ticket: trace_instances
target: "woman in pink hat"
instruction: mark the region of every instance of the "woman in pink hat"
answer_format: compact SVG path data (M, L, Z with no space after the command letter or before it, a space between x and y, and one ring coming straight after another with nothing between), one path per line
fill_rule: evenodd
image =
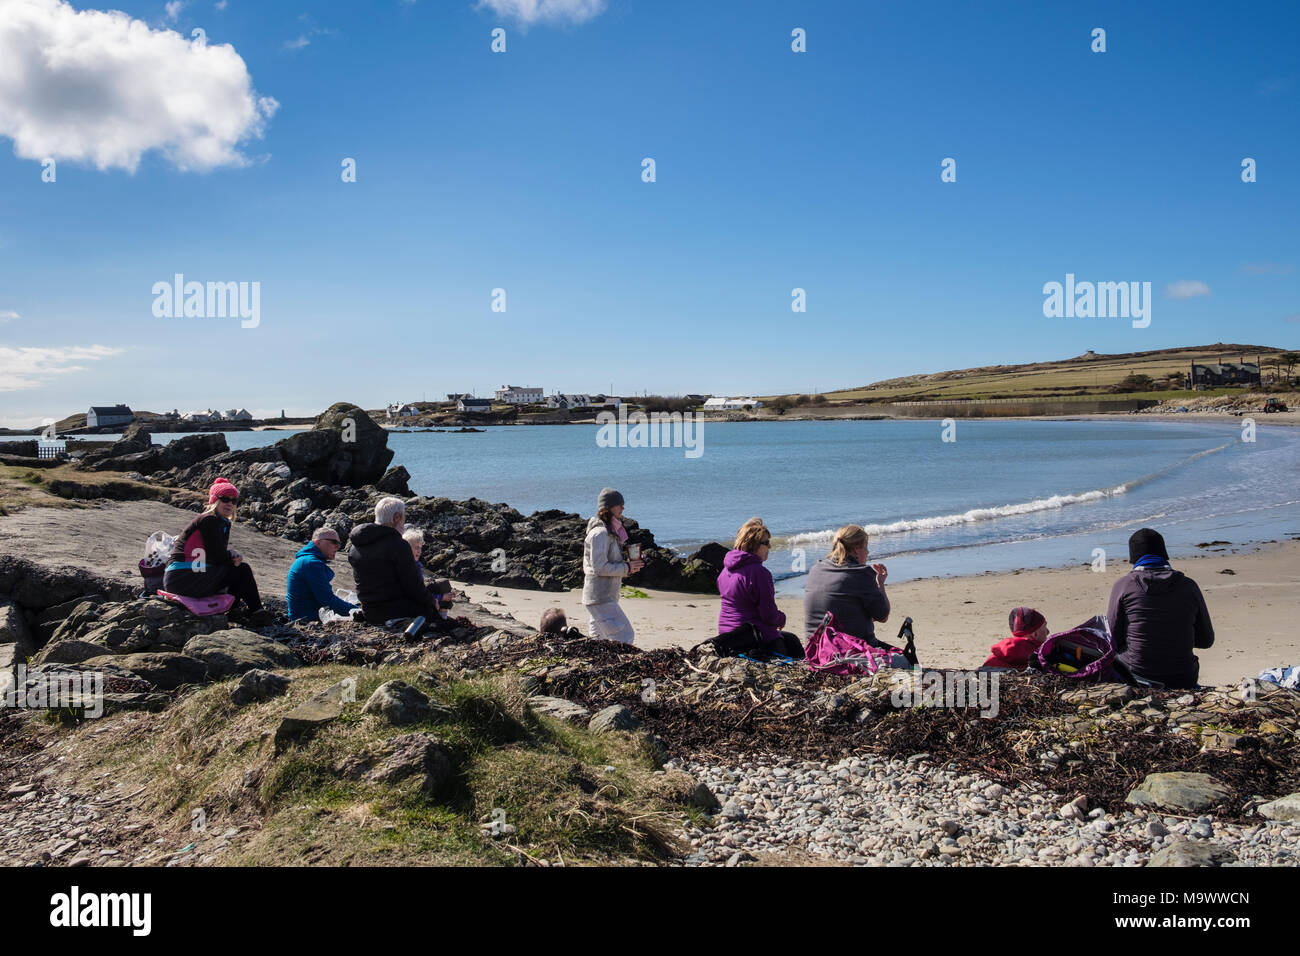
M218 477L210 489L208 507L192 520L177 539L165 571L163 590L189 597L209 597L223 592L232 594L250 614L250 624L273 623L273 618L263 606L253 573L238 552L229 548L229 534L235 514L238 491L226 478Z

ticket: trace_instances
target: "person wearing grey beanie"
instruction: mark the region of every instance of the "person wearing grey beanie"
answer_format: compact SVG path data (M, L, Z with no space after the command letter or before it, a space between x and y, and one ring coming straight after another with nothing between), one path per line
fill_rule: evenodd
M643 562L639 557L632 559L624 556L624 549L628 536L620 520L624 509L624 498L617 490L608 487L601 490L597 502L597 514L589 520L584 541L583 558L584 579L582 601L590 617L588 632L589 637L633 644L634 628L618 604L623 577L641 570Z

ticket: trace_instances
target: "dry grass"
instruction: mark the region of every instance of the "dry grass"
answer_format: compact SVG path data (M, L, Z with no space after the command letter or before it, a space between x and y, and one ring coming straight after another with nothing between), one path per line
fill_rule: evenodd
M238 708L229 699L230 682L199 689L158 714L125 714L93 721L71 730L47 725L41 732L62 737L60 774L83 780L106 772L125 791L145 787L143 810L156 834L186 834L194 807L202 807L213 830L245 826L249 832L219 857L222 865L474 865L651 863L679 853L683 811L660 792L647 749L631 734L600 735L532 713L514 679L461 680L443 672L434 686L421 681L419 667L396 667L375 671L332 665L296 669L289 696ZM454 777L435 798L422 792L417 777L393 785L346 779L337 769L346 758L378 746L387 736L426 731L442 740L453 757ZM343 716L277 756L270 735L290 708L345 677L357 678L357 702L346 704ZM365 700L382 681L403 679L452 709L450 717L398 728L360 712ZM480 834L481 825L497 809L518 832L495 840Z

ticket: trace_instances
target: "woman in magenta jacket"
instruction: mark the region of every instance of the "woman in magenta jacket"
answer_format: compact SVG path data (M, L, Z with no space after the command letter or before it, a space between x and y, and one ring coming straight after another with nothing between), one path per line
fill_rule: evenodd
M754 625L767 651L798 658L803 657L804 650L797 637L781 630L786 622L786 615L776 606L774 580L764 562L770 552L771 534L759 517L748 520L738 531L733 549L724 558L724 568L717 578L721 600L718 628L720 635L749 624Z

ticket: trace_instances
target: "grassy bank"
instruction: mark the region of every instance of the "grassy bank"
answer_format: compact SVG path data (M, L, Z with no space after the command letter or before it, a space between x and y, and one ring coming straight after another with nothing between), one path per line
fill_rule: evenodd
M521 862L579 864L655 862L675 854L683 811L670 794L672 775L657 774L648 739L625 733L598 734L534 713L512 678L468 679L412 666L368 670L332 665L295 670L289 695L239 708L230 699L231 681L197 690L159 714L117 714L71 730L48 725L42 732L62 737L60 773L84 779L106 773L125 789L145 788L151 828L183 842L190 834L195 809L202 808L208 832L242 828L249 833L219 856L222 865L514 865ZM436 794L427 794L416 776L394 783L372 783L345 772L349 761L380 749L387 738L422 732L438 737L451 757L452 775ZM296 705L348 677L356 678L356 701L345 704L342 716L277 755L272 737L281 717ZM404 680L447 709L433 720L397 728L361 709L380 682ZM494 812L516 831L496 838L481 831Z

